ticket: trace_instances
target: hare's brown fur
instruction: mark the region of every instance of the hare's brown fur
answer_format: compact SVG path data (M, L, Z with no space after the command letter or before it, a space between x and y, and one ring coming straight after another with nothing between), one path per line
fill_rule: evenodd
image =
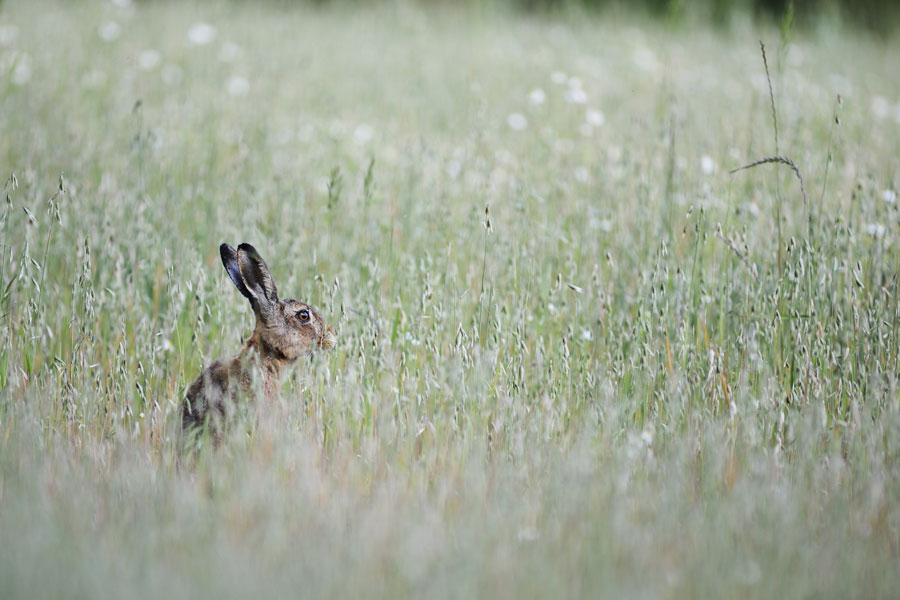
M242 243L236 250L227 244L222 244L220 251L225 268L235 285L250 302L256 316L256 325L253 333L239 353L230 360L218 360L210 364L189 387L182 409L182 427L185 432L200 430L206 424L217 443L221 441L225 425L241 398L250 396L255 382L266 399L271 400L277 394L283 372L301 357L320 349L331 349L336 341L334 330L311 305L291 299L283 300L278 298L275 284L263 260L253 246Z

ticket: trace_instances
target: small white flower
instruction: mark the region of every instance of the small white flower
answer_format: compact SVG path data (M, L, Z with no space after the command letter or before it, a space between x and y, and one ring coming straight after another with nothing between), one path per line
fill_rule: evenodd
M315 135L316 131L314 127L310 124L306 122L299 130L297 135L300 142L306 143L312 141Z
M574 171L574 176L576 180L582 183L587 183L589 180L589 173L587 168L583 167L577 167Z
M560 85L566 83L568 78L567 78L566 74L560 71L556 71L551 74L551 81L556 84Z
M107 42L112 42L119 38L121 34L121 27L114 21L108 21L101 25L98 32L101 39Z
M623 153L622 148L615 146L611 146L607 148L607 157L609 161L613 162L617 162L621 160Z
M646 446L651 446L653 442L654 436L653 431L649 429L645 429L641 434L641 439Z
M528 128L528 122L526 117L520 113L511 113L507 118L507 123L510 128L516 131L522 131Z
M242 52L241 48L236 44L232 42L225 42L221 48L218 57L222 62L231 63L238 59L241 56Z
M636 67L641 70L646 72L656 70L658 67L658 61L655 54L648 48L643 47L636 50L633 55L633 60Z
M5 46L9 46L14 43L18 36L18 28L14 25L0 25L0 45Z
M161 55L157 50L149 49L142 52L141 53L138 58L138 65L142 70L149 71L154 69L161 63Z
M517 537L519 542L530 542L538 540L540 536L538 531L535 527L531 526L527 526L519 529Z
M583 104L587 102L587 95L583 89L579 88L571 88L565 93L565 98L566 102L574 104Z
M96 89L102 86L106 83L107 79L105 72L98 70L93 70L86 73L82 78L82 85L89 89Z
M760 210L758 206L755 202L751 201L750 203L749 201L747 208L751 215L755 217L759 215L760 211Z
M581 333L582 340L583 339L588 341L592 340L592 334L591 330L587 329L583 329Z
M716 170L716 165L712 158L707 155L703 155L700 160L701 165L701 169L704 174L709 175L713 174Z
M242 96L248 93L250 86L248 81L246 78L239 76L233 76L228 80L227 89L228 93L233 96Z
M198 46L209 44L216 38L216 28L209 24L200 22L191 26L188 32L188 38L191 43Z
M593 109L589 109L586 113L586 121L591 125L595 127L602 127L605 123L605 115L601 111Z
M448 175L453 179L457 179L461 172L462 168L460 161L456 160L452 160L447 163L446 170Z
M32 71L30 57L27 53L22 53L18 58L17 62L12 74L11 80L13 84L20 86L26 84L31 78Z
M165 66L162 71L162 79L165 84L171 86L176 85L181 82L183 74L181 68L174 64Z
M543 104L546 100L546 94L543 89L537 88L532 90L529 94L529 99L531 103L535 105L539 105Z
M163 351L166 352L171 352L174 348L173 344L171 342L168 338L163 338L161 346Z
M884 234L886 229L884 225L880 223L872 223L866 225L866 232L870 235L877 239L881 238Z
M353 137L355 142L360 145L364 145L372 139L374 135L373 129L369 125L361 124L354 129Z
M573 151L575 146L573 140L562 138L558 139L554 142L554 149L557 153L564 154L568 154Z
M891 108L889 102L882 96L877 95L872 98L870 107L872 113L877 119L882 120L888 117Z
M592 217L589 222L589 226L593 229L600 229L601 231L608 232L612 231L613 226L611 221L608 219L599 219Z
M795 44L790 44L787 54L788 63L793 67L798 68L802 66L805 60L806 56L802 48Z
M894 190L890 189L885 189L882 193L882 200L889 204L896 204L897 200L897 194Z
M507 150L501 148L494 153L494 159L499 163L508 165L514 163L514 158L512 154Z

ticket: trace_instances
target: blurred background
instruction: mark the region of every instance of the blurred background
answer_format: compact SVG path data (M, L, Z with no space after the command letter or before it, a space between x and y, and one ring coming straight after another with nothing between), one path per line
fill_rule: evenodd
M4 0L0 3L0 557L0 597L408 597L893 598L900 587L900 211L900 82L897 2L545 1L184 2ZM186 387L212 359L233 355L255 326L252 313L222 268L217 246L248 241L260 250L284 296L312 302L337 329L338 347L298 363L273 404L246 403L224 447L179 460L180 408Z

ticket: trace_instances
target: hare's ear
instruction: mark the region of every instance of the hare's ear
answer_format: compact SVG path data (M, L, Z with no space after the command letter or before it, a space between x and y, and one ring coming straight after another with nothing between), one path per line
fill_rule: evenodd
M253 297L244 282L241 275L237 259L237 251L227 243L220 244L220 253L223 264L229 276L237 288L248 300L252 300Z
M253 246L247 243L243 243L238 246L237 253L237 262L241 277L249 292L260 305L257 310L262 311L278 302L277 288L265 262Z

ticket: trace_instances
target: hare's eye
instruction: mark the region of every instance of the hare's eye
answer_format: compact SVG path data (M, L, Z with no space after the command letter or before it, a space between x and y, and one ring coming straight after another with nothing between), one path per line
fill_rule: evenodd
M296 315L298 319L302 322L304 322L309 321L310 315L309 316L309 311L305 309L301 309Z

